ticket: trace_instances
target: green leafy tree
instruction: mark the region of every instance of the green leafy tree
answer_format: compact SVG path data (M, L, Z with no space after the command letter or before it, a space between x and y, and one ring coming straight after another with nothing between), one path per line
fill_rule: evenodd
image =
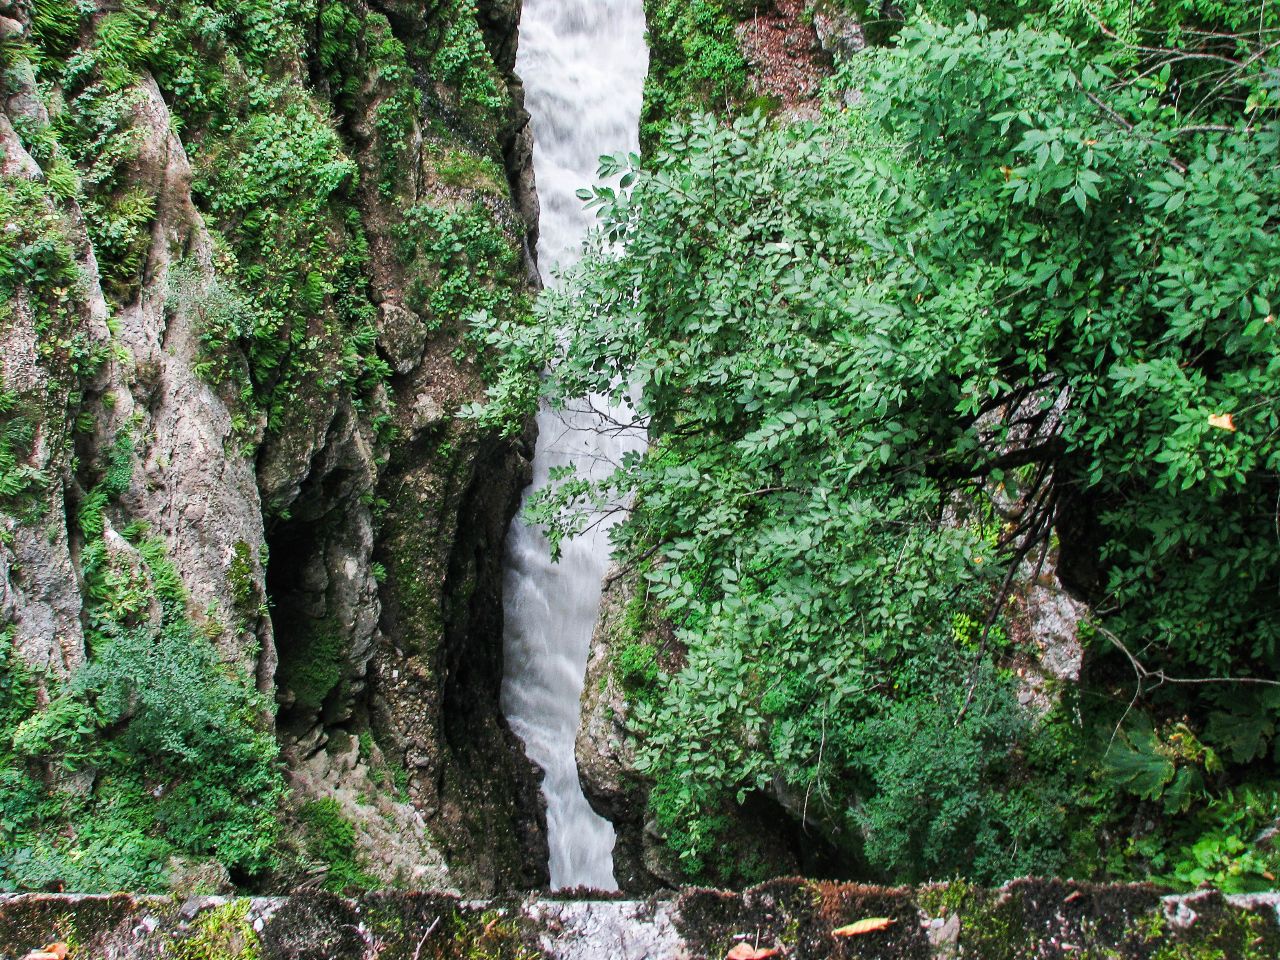
M669 822L715 816L724 797L787 784L830 829L861 819L869 867L898 877L922 850L918 867L936 875L957 868L934 835L983 846L971 869L983 879L999 879L1010 854L1052 842L1021 829L1042 799L1000 808L990 784L1059 776L1025 759L1044 729L987 720L1002 715L1011 586L1059 546L1058 574L1096 610L1099 691L1128 699L1135 681L1160 716L1186 710L1202 728L1209 686L1178 684L1177 679L1276 675L1280 554L1276 547L1280 356L1276 335L1280 202L1275 47L1256 37L1233 37L1217 72L1199 73L1197 58L1109 43L1083 48L1060 34L1026 24L1002 30L971 14L951 25L919 19L847 68L841 85L859 92L853 109L833 109L817 123L775 127L749 117L725 127L706 117L670 129L652 158L605 158L602 177L622 174L621 185L587 193L602 222L594 247L563 290L543 297L543 332L506 335L512 375L494 390L491 417L528 399L515 385L531 365L554 362L545 389L554 402L594 392L629 399L653 442L598 486L567 477L533 511L558 538L582 528L584 505L636 504L614 536L625 560L653 556L649 593L675 625L682 656L659 702L636 705L644 763L660 784L676 776L698 783ZM898 815L923 787L893 751L925 745L1003 759L954 789L957 808L913 821ZM904 679L930 658L951 664L963 695L939 699ZM886 716L941 732L949 716L954 736L906 741ZM833 726L866 739L858 753L829 753ZM1083 718L1086 727L1118 720L1122 701ZM1193 799L1241 774L1211 770ZM971 729L978 702L995 711Z

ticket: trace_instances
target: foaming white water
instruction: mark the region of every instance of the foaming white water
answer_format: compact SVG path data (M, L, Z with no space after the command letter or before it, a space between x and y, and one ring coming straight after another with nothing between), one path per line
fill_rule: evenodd
M504 585L504 675L501 707L531 757L544 771L552 888L585 886L606 890L617 889L612 867L613 827L591 809L580 789L574 747L585 666L609 555L608 522L563 545L561 562L552 565L546 539L517 516L509 530ZM647 63L642 0L524 0L517 67L524 84L534 132L534 166L541 209L539 259L544 275L576 261L593 217L575 196L576 189L594 182L599 155L638 150L638 122ZM585 475L603 476L626 450L642 446L641 436L601 433L599 420L584 402L576 412L540 411L532 491L546 484L551 468L574 462Z

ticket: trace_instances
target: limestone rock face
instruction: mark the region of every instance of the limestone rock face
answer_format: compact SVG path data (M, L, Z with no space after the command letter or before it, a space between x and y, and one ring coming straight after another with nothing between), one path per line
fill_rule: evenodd
M297 48L270 65L276 117L293 110L337 143L333 167L350 166L332 206L319 212L326 256L349 265L341 286L298 277L309 313L282 358L264 364L245 328L265 302L243 293L263 274L254 249L233 250L244 220L272 212L270 193L248 217L219 208L219 175L273 147L181 111L183 95L159 67L122 75L114 122L122 133L108 188L99 188L90 161L49 146L56 117L83 107L18 52L0 76L0 175L30 185L39 202L6 232L43 230L67 245L80 278L53 292L62 326L51 330L48 308L21 284L0 313L0 374L30 430L18 463L31 479L20 496L0 502L0 628L39 681L42 705L88 658L83 516L87 503L102 514L100 535L111 564L129 568L140 536L158 541L182 584L188 620L268 698L296 800L335 798L354 827L372 873L382 882L484 893L546 883L544 824L535 774L500 713L502 540L528 474L532 436L504 439L457 417L461 405L483 398L484 385L466 314L426 306L447 264L424 265L405 255L406 218L413 209L485 217L507 251L478 282L528 295L538 286L534 255L537 221L528 119L514 65L520 4L507 0L480 2L473 49L501 104L477 115L430 60L444 33L446 6L350 0L342 63L323 67L313 26L297 32ZM0 0L0 40L34 44L30 3ZM143 211L127 251L94 217L127 199ZM69 58L119 6L81 4L86 27L58 55ZM287 396L261 401L299 352L309 354ZM86 185L54 184L54 150ZM236 92L247 83L238 60L217 61ZM158 624L158 609L136 613L137 623ZM365 298L345 314L342 297ZM358 72L339 84L337 68Z
M155 197L155 215L142 282L136 297L116 311L116 356L107 369L102 395L111 397L98 428L104 443L128 430L137 438L134 451L138 461L129 490L120 497L120 512L162 537L188 591L193 615L229 618L237 606L228 575L237 544L245 544L253 558L261 555L266 540L253 461L235 448L231 413L224 399L194 371L200 354L192 307L211 275L212 242L191 196L192 173L184 147L173 131L173 118L154 79L145 75L138 87L132 123L139 149L129 169L138 188ZM268 690L275 664L269 618L255 618L240 631L222 633L222 654L256 674L260 689ZM172 296L168 274L183 255L201 266L184 295ZM254 601L262 600L261 590L254 590ZM261 646L254 656L250 640Z
M10 303L0 356L4 393L27 399L37 408L26 466L38 473L42 485L35 502L0 511L0 618L13 629L13 642L26 664L58 680L65 679L84 659L80 592L66 523L67 489L73 483L69 439L70 403L59 399L55 381L60 372L43 360L35 306L24 290L17 290ZM44 175L15 130L14 123L45 125L49 117L36 91L34 74L28 64L10 66L6 85L0 88L0 175L36 182ZM109 339L106 302L90 281L86 297L76 304L75 317L90 342L101 345ZM17 4L0 5L0 36L15 40L26 35L29 10ZM96 263L86 242L79 243L75 251L80 267L91 281L97 273ZM78 208L67 210L67 229L83 241L83 218ZM18 224L7 223L0 226L10 236L19 232ZM38 214L52 219L57 214L50 204Z

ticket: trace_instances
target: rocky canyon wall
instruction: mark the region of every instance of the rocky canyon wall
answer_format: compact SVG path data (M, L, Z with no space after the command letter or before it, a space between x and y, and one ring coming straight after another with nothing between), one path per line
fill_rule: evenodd
M536 777L499 714L502 538L527 474L531 436L500 436L456 415L483 394L485 357L472 319L520 320L537 285L531 143L514 64L519 4L493 2L98 3L10 0L0 4L0 154L2 395L0 589L6 706L0 762L6 770L0 887L155 886L198 878L206 887L398 883L485 892L544 883L546 855ZM122 844L133 871L113 872L111 844ZM159 825L135 836L116 824L120 818Z

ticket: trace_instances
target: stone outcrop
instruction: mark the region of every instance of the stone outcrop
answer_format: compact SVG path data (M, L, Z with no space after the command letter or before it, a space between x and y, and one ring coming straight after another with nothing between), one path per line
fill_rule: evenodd
M0 897L0 959L17 960L46 944L66 943L69 960L177 957L247 960L410 960L478 957L565 960L714 960L738 953L812 960L853 957L869 960L988 960L1028 958L1232 958L1262 960L1280 951L1279 894L1224 897L1214 891L1163 897L1151 887L1075 885L1058 881L1020 880L994 891L954 884L908 889L776 880L741 893L690 889L665 899L633 900L545 899L535 895L521 899L466 901L439 894L373 894L352 901L320 893L257 899L136 897L124 894L94 897L35 894ZM840 933L842 927L879 918L865 933Z
M650 783L636 770L634 740L628 721L629 711L626 693L616 673L614 660L620 644L626 642L623 631L626 609L637 587L637 577L614 570L602 593L599 616L590 647L582 695L580 719L575 745L580 784L593 809L612 823L617 834L613 855L615 877L621 889L629 893L646 894L660 888L677 886L681 879L678 867L664 847L647 810Z
M820 0L812 9L813 26L821 47L838 62L851 57L866 47L866 40L860 18L833 0Z

